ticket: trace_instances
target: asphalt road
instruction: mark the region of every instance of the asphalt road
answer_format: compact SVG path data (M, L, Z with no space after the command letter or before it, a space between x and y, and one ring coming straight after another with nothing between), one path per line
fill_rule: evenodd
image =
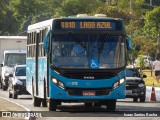
M44 119L57 119L59 120L63 118L63 120L68 119L66 120L78 119L76 120L84 119L89 120L85 118L88 117L93 119L93 120L98 118L98 120L103 119L107 117L107 119L111 119L113 118L117 120L118 120L122 117L124 120L128 118L130 120L134 118L135 119L141 119L146 118L150 120L154 119L154 120L159 118L160 116L160 90L156 88L156 97L157 101L149 101L150 94L151 92L151 88L147 87L146 102L144 103L137 102L133 102L132 99L118 100L117 105L116 111L114 112L110 112L105 109L105 106L97 107L87 108L82 104L84 103L63 103L62 106L59 106L57 111L55 112L48 112L48 108L46 107L33 107L32 102L32 97L29 95L19 95L18 99L16 99L8 98L8 91L4 91L0 90L0 111L21 111L19 112L28 111L32 111L35 113L41 114L42 118L40 117L36 118L39 120L46 118ZM143 114L148 114L151 116L145 116L144 118ZM156 117L157 111L159 117ZM1 120L9 120L5 118L4 118ZM16 119L21 119L17 117Z

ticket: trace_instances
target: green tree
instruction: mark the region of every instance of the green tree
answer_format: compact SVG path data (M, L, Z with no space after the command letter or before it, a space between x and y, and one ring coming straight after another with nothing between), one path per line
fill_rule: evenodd
M147 12L145 18L145 22L144 31L148 37L149 37L153 40L157 40L158 37L160 37L160 22L159 24L160 18L160 7L157 7L155 8L151 11Z
M0 5L0 17L1 15L0 20L0 35L12 35L17 33L17 29L19 28L18 23L19 22L15 21L17 20L12 17L13 13L10 9L9 5L9 1L11 0L1 0Z
M61 5L61 15L67 16L81 14L91 14L98 8L101 3L96 0L64 0Z
M54 1L55 4L55 1L58 1L56 0L44 0L46 1L40 0L27 0L23 1L21 0L11 0L10 2L10 6L11 10L15 13L13 15L16 20L20 23L20 32L26 31L29 24L30 25L32 23L39 22L50 18L51 16L52 5L52 1Z
M148 55L154 57L155 51L156 51L155 46L155 44L148 38L144 36L135 36L133 39L133 46L135 50L136 50L139 55ZM136 55L135 57L137 57Z
M160 31L160 21L159 23L160 19L160 7L157 7L155 8L151 11L147 12L145 18L145 24L144 29L143 29L146 36L152 40L153 43L154 41L155 45L154 47L156 48L155 54L155 57L159 56L160 51L159 51L158 47L159 49L159 45Z

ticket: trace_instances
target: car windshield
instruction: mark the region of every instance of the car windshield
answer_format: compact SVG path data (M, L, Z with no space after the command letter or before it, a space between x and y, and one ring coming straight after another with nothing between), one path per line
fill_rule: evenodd
M134 69L131 69L127 68L126 71L126 77L139 77L139 75L138 70Z
M16 67L15 76L26 76L26 67Z
M11 53L7 53L5 57L5 60L4 64L5 66L14 67L15 65L19 65L26 64L26 54L24 53L25 54Z
M54 39L52 41L52 57L51 64L56 67L63 68L79 68L84 69L82 68L97 69L114 69L122 67L125 65L125 52L124 37L122 36L118 36L98 35L76 35L72 34L70 35L54 35Z

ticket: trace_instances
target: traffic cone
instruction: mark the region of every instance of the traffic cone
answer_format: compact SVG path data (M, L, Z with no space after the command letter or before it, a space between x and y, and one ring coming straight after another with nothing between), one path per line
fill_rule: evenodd
M156 97L155 92L154 84L153 82L151 95L149 100L152 101L156 101Z

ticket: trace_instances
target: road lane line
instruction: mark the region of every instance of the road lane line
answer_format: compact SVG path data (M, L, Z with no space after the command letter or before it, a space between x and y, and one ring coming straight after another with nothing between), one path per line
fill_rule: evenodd
M17 103L6 98L2 97L0 97L0 98L4 99L8 101L21 107L27 111L31 112L31 110L25 107L24 106ZM26 117L23 119L27 120L30 120L30 117Z

